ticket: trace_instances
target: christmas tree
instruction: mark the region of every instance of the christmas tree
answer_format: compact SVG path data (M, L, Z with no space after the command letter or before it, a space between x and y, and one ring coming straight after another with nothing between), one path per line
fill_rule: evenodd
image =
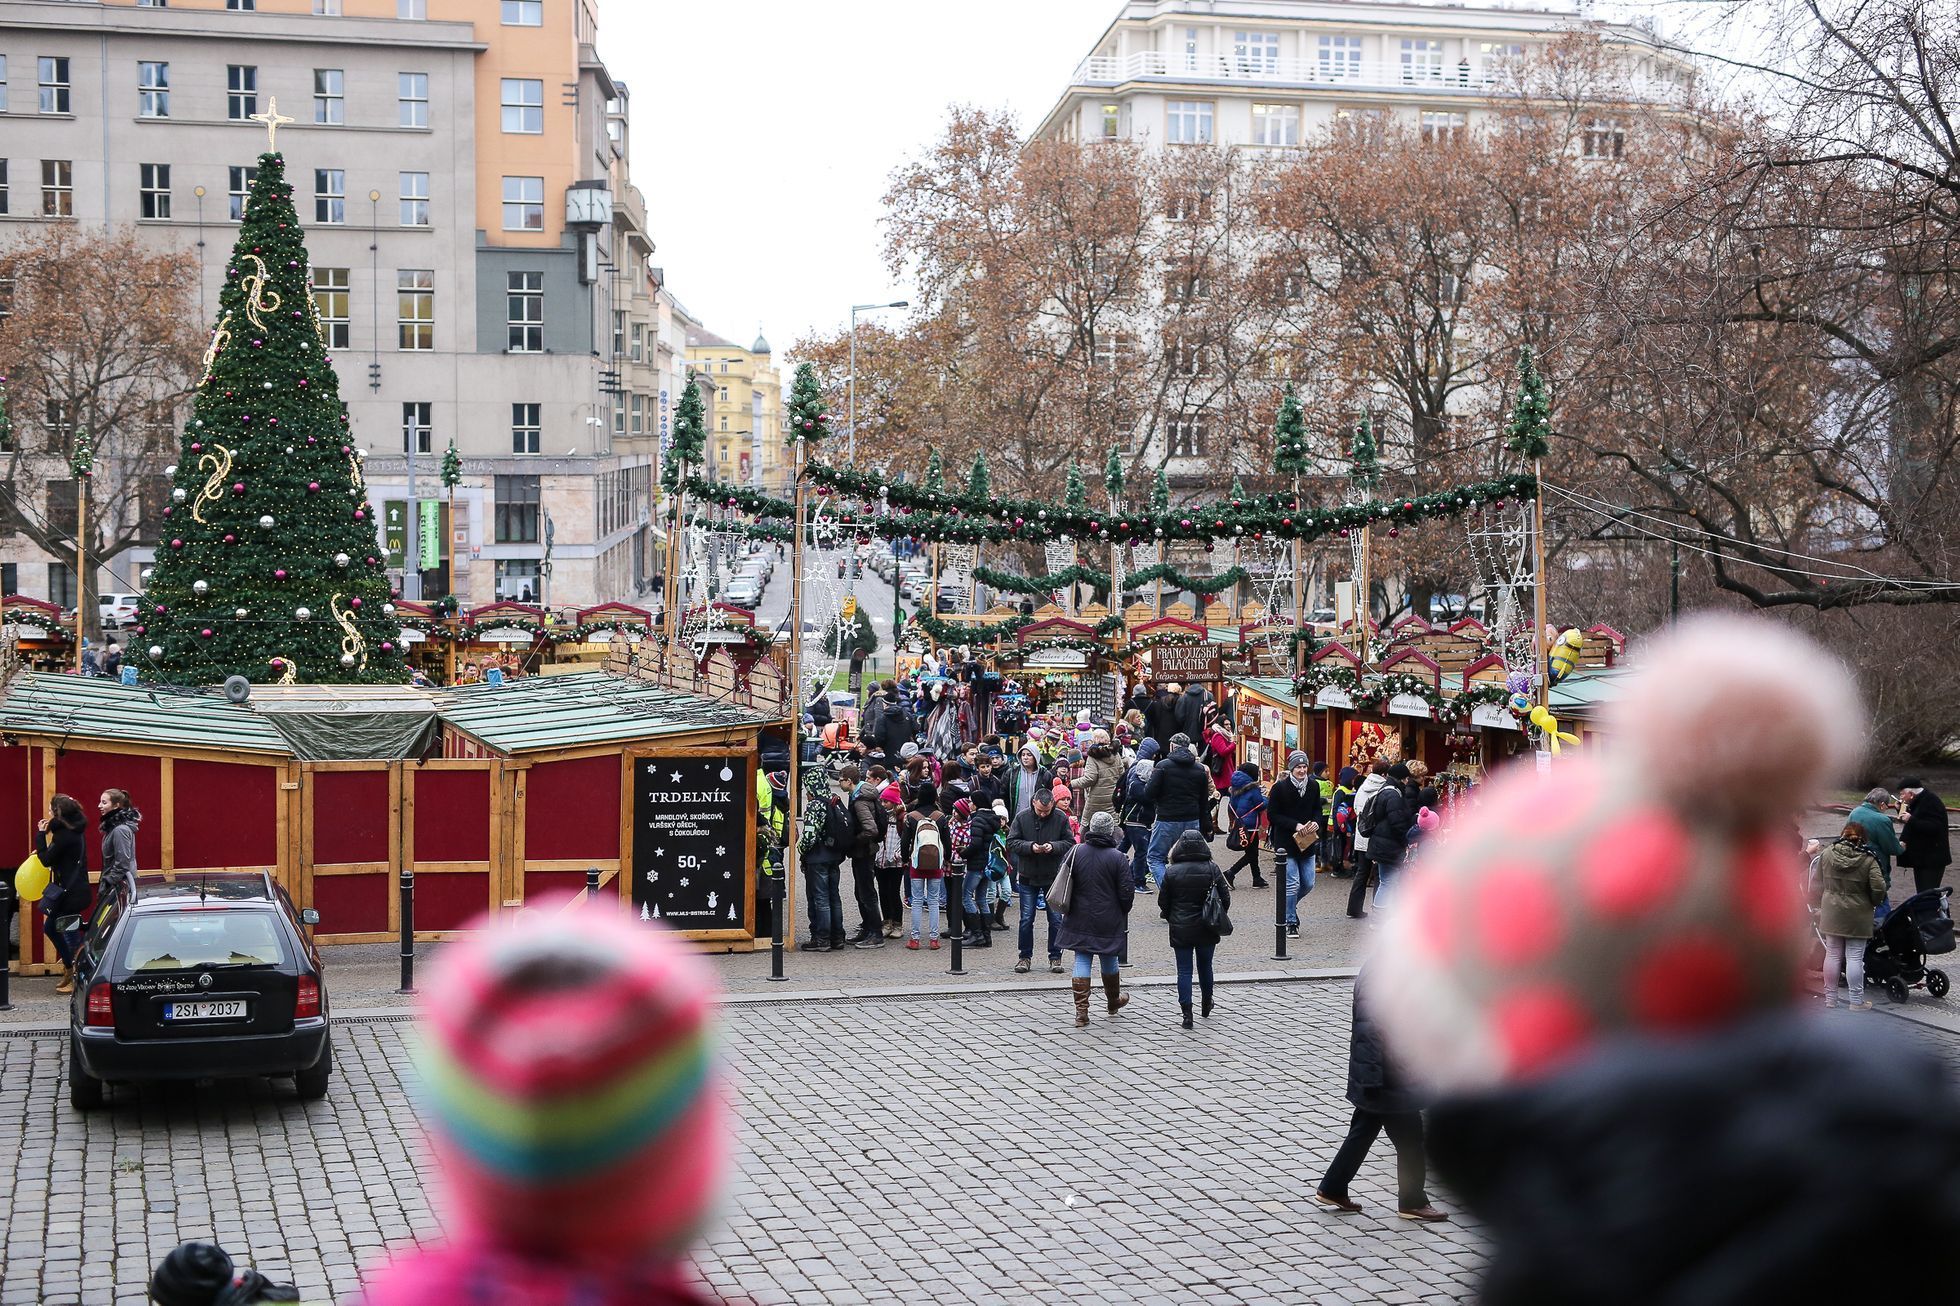
M462 480L462 466L459 452L452 438L445 451L440 468L440 478L442 485L452 493Z
M1290 382L1285 388L1275 427L1274 469L1282 475L1300 475L1309 471L1309 456L1302 408L1294 388Z
M991 483L989 470L983 455L977 455L969 479L966 498L973 503L985 503L991 497Z
M1526 346L1521 353L1518 372L1519 378L1518 396L1506 433L1508 447L1526 459L1538 460L1548 452L1551 431L1549 391L1534 362L1530 348Z
M1117 447L1112 447L1106 460L1103 479L1112 507L1121 499L1125 484L1123 460Z
M135 660L150 681L212 685L236 674L255 681L390 682L407 679L385 563L360 464L310 291L307 254L281 154L262 154L220 297L219 313L173 479L162 542L137 612Z
M1160 465L1156 472L1150 502L1151 512L1161 515L1168 510L1170 498L1169 484L1166 469Z
M1350 462L1350 478L1361 489L1371 491L1379 484L1381 472L1376 443L1373 437L1370 417L1364 415L1353 439Z
M1087 508L1087 495L1086 486L1078 465L1072 461L1069 466L1065 487L1064 506L1069 513L1080 513Z
M798 366L786 406L787 442L793 445L797 440L813 441L822 440L830 434L829 424L831 419L824 402L813 365L806 362Z
M944 489L943 465L940 453L936 448L929 453L924 480L924 489L934 493L941 493Z
M694 373L690 370L678 404L672 433L662 473L663 488L670 494L678 492L691 466L698 465L703 459L706 444L704 411L699 387L693 382Z

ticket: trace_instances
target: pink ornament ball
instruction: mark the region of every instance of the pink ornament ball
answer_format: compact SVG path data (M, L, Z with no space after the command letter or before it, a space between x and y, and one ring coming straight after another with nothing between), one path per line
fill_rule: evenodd
M138 625L140 626L135 627L135 633L140 636L146 633L146 626Z
M286 570L282 569L276 569L274 574L276 580L282 580L286 579L288 574Z
M384 641L380 646L383 652L388 652L393 650L393 644L389 641Z
M163 614L168 611L166 605L159 603L155 606L155 612L159 614Z
M227 544L234 544L236 540L235 534L227 533L223 538L223 542Z
M366 516L364 510L356 510L354 514L354 520L365 520Z
M235 482L232 487L232 492L236 495L240 495L244 494L246 488L244 482Z
M317 437L310 435L306 438L309 445L313 445L317 443Z
M163 509L163 515L168 516L174 515L174 509L170 506L165 506Z
M200 632L201 637L209 639L214 636L214 631L210 628L203 628Z
M178 538L172 538L170 546L173 550L181 550L184 546L184 542Z
M192 452L201 451L202 447L201 442L194 442L189 446Z
M356 597L351 600L351 606L356 609L359 609L362 605L362 600L358 597Z
M317 493L320 489L319 482L308 482L307 489L309 493Z

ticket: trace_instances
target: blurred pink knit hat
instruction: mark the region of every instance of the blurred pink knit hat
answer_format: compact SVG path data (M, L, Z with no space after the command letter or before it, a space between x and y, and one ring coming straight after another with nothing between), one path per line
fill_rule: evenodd
M1398 1056L1413 1074L1438 1089L1471 1089L1555 1070L1615 1033L1704 1035L1793 1000L1798 991L1802 928L1795 819L1807 798L1853 762L1862 743L1863 714L1846 669L1800 635L1759 619L1707 615L1657 640L1610 710L1602 735L1556 760L1544 775L1524 766L1498 780L1407 873L1376 942L1383 959L1366 994Z

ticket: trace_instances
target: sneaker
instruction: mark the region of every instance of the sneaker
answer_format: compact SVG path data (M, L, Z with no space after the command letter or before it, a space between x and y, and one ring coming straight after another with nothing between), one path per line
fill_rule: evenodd
M941 942L936 936L928 940L927 946L929 950L940 950L941 946Z
M1014 968L1014 973L1019 974L1028 974L1031 970L1031 959L1025 957L1018 960Z
M1851 1002L1846 1004L1848 1010L1856 1012L1864 1012L1873 1010L1873 1003L1869 1001L1859 1001L1857 1002Z
M862 950L879 949L885 946L886 940L881 933L871 933L860 939L854 944L855 948Z
M885 922L883 926L883 933L884 937L890 939L899 937L902 932L902 927L898 924L894 922Z
M1065 971L1062 962L1058 957L1049 961L1049 972L1056 974L1061 974Z
M1319 1204L1343 1214L1357 1213L1363 1209L1362 1205L1344 1197L1337 1198L1322 1192L1316 1191L1313 1195L1313 1199Z
M799 950L805 952L826 952L832 950L833 944L826 940L813 939L799 945Z
M1451 1219L1449 1215L1436 1209L1431 1205L1425 1205L1421 1207L1397 1210L1399 1218L1407 1220L1430 1223L1445 1222Z
M1287 927L1288 938L1297 939L1301 937L1299 924L1295 923Z
M905 945L908 950L918 950L922 947L920 941L916 936L908 939ZM936 940L934 946L937 946Z

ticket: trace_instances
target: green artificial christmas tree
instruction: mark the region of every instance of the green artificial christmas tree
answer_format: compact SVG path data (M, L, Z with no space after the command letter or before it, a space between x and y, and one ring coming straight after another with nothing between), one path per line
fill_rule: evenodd
M977 504L987 502L991 496L991 479L984 455L977 455L970 475L967 490L967 500Z
M689 468L698 465L704 458L706 445L705 416L699 386L694 383L691 369L677 406L672 434L662 472L663 488L670 494L678 492L689 473Z
M1240 478L1235 474L1230 490L1230 501L1235 505L1243 503L1247 497Z
M1112 507L1120 501L1125 485L1123 460L1118 449L1113 446L1106 459L1103 480Z
M1508 447L1525 459L1535 461L1547 453L1552 432L1550 416L1550 396L1545 381L1536 368L1530 348L1526 346L1521 353L1518 370L1518 396L1506 433Z
M407 675L376 521L310 292L307 254L281 154L262 154L220 296L220 310L177 465L157 558L139 607L131 656L148 680L185 685L214 685L235 674L259 682L347 683L403 681Z
M792 445L798 440L817 441L824 439L830 434L831 417L824 402L813 365L806 362L798 366L787 402L785 424L788 443Z
M462 480L462 465L459 452L452 438L448 444L441 463L440 478L442 484L453 496L453 492Z
M1150 502L1151 513L1161 515L1169 509L1170 495L1167 472L1160 464L1156 472Z
M1354 435L1351 453L1349 474L1352 481L1363 490L1372 491L1380 482L1381 470L1376 444L1372 434L1371 419L1365 414Z
M1309 453L1303 412L1293 385L1289 382L1284 391L1275 427L1274 468L1279 474L1289 476L1306 474L1309 470Z
M934 449L929 453L924 480L924 489L934 493L944 492L944 480L942 459L938 450Z
M1065 509L1072 514L1083 513L1087 507L1087 493L1085 483L1078 465L1072 461L1069 468L1066 480L1064 502Z

